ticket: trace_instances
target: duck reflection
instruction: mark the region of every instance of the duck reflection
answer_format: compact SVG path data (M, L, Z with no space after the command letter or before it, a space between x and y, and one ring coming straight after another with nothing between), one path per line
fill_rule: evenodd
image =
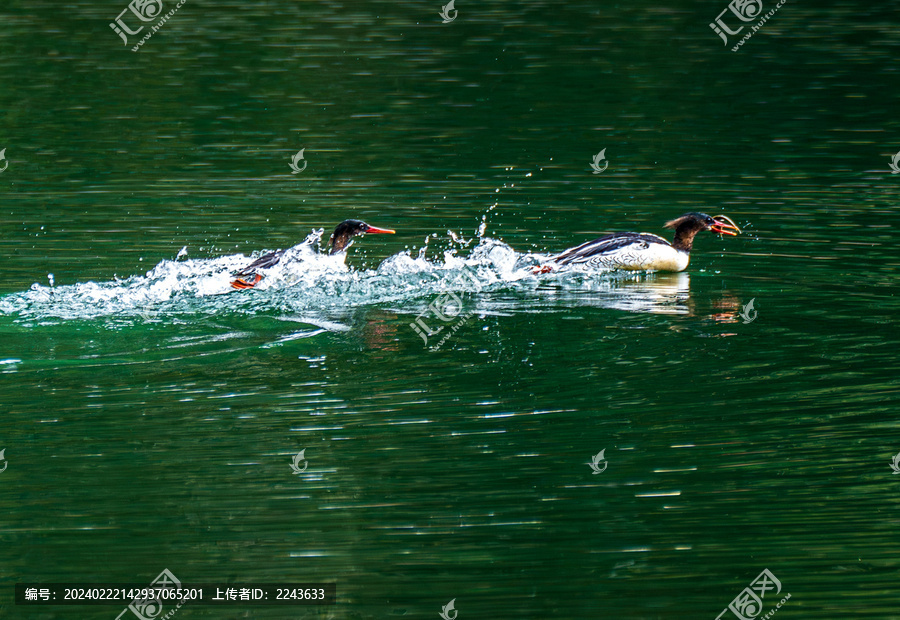
M714 311L711 318L718 323L732 323L740 321L742 307L739 299L731 294L724 294L718 299L712 302Z
M645 313L679 315L693 315L694 309L690 295L690 275L684 271L676 273L651 273L599 279L586 278L581 281L574 278L570 281L560 282L563 288L554 290L555 295L560 301L571 302L583 306L587 305L636 313Z

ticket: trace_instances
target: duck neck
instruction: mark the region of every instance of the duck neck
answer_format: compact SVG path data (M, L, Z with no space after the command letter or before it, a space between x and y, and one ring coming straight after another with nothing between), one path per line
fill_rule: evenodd
M331 248L329 254L332 255L342 252L350 245L351 235L345 233L340 235L339 235L332 238Z
M691 251L694 238L699 231L697 229L683 226L676 229L674 240L672 245L675 249L688 253Z

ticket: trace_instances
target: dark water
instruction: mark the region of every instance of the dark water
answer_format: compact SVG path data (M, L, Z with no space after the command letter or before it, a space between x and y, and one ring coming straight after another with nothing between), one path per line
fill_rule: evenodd
M188 1L135 53L108 26L128 3L8 1L0 11L0 144L9 166L0 174L0 446L8 466L0 475L0 618L114 618L125 607L25 607L12 604L15 582L150 582L164 569L189 582L336 582L335 607L182 607L175 618L436 618L452 599L459 618L714 618L766 568L781 582L781 592L767 592L762 617L789 593L778 618L898 618L898 489L890 464L900 450L897 273L898 182L889 165L900 144L896 107L898 14L886 5L787 2L737 53L708 27L728 3L458 2L456 20L442 24L441 3ZM661 223L691 209L728 214L746 230L740 238L698 237L690 268L683 274L530 274L536 257L618 229L667 234ZM344 266L314 256L307 246L255 291L229 293L228 273L255 251L293 246L349 216L398 232L358 240ZM418 318L442 332L424 341L410 325ZM589 163L604 148L609 168L594 175ZM307 168L292 175L290 160L302 148ZM606 470L593 475L590 460L602 450ZM290 465L302 449L307 469L296 475Z

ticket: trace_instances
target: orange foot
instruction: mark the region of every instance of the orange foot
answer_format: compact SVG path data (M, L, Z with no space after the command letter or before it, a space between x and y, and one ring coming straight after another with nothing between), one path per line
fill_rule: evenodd
M533 274L542 274L549 273L552 271L552 267L545 265L543 266L537 266L533 267Z
M231 282L231 286L235 289L241 290L245 289L249 289L255 287L261 280L263 276L256 273L252 282L239 278Z

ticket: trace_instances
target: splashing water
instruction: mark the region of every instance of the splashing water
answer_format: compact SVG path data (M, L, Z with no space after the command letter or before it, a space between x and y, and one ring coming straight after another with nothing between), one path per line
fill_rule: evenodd
M0 315L14 315L21 319L92 319L105 316L144 317L149 313L157 317L185 314L215 314L223 312L255 313L337 309L417 298L444 291L472 292L501 281L513 281L526 275L529 270L517 265L522 257L502 242L484 238L467 259L456 256L456 250L445 251L443 262L431 262L421 253L414 259L407 250L388 258L375 270L348 269L343 255L326 255L315 250L323 231L317 229L301 243L288 250L277 265L265 271L265 277L253 292L234 291L230 285L232 273L263 253L256 253L249 257L239 254L207 259L186 259L182 253L174 260L163 260L146 274L104 282L90 282L61 286L35 284L27 291L0 298ZM537 264L535 257L527 265Z
M547 255L517 252L500 240L483 237L465 258L458 254L473 242L448 230L449 247L438 261L426 258L427 244L414 257L407 250L386 258L376 269L351 269L344 263L344 256L323 254L316 250L323 230L313 231L303 242L287 250L279 263L265 272L265 277L253 291L235 291L231 287L232 274L262 253L246 256L238 254L208 259L188 259L181 251L175 260L163 260L146 274L105 282L88 282L63 286L48 287L35 283L29 290L0 298L0 315L14 316L17 321L89 320L103 317L132 318L137 322L172 321L189 316L207 316L235 313L255 315L265 313L314 315L325 321L358 306L386 304L399 313L418 313L432 296L447 292L467 294L505 289L532 294L547 282L566 291L608 291L622 276L597 280L598 272L573 269L536 276L531 269L546 259Z

